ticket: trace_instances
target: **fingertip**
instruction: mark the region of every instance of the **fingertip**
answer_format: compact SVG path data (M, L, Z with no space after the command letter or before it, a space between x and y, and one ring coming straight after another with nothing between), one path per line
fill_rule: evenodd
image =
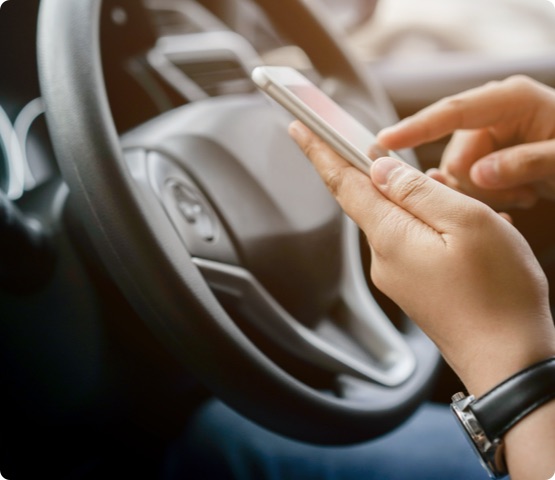
M501 217L512 225L514 224L513 219L511 215L505 212L499 212L499 216L501 216Z
M478 161L471 167L470 174L470 179L476 186L485 190L493 190L502 192L508 188L508 193L505 194L508 202L515 208L524 209L532 208L538 202L538 194L534 189L526 186L524 181L515 181L505 172L501 176L501 157L498 155L492 155Z
M396 150L402 148L408 148L416 146L422 139L419 137L423 136L418 132L419 128L418 127L419 123L416 116L410 116L401 120L396 124L383 128L377 135L378 143L389 150Z
M489 156L478 161L470 168L470 179L478 186L484 188L495 188L501 186L501 182L499 162L499 158L496 156Z
M392 175L398 170L404 168L405 164L398 160L391 157L381 157L374 161L371 167L371 177L375 185L382 188L386 187L390 181Z
M289 125L288 130L289 134L297 143L302 144L308 140L310 133L309 129L301 122L299 120L295 120Z
M431 168L426 171L426 175L431 178L443 184L447 184L447 179L444 173L443 173L437 168Z
M381 138L386 138L395 130L395 126L388 126L390 127L386 127L379 131L376 136L378 140L383 139Z
M396 125L390 126L383 129L377 133L376 137L378 145L387 149L394 149L396 135L398 128L398 124Z

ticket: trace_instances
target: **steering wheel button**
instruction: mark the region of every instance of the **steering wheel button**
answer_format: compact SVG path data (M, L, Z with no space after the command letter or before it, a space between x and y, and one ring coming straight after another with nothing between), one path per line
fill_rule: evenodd
M192 224L196 223L200 215L202 215L203 211L202 207L199 201L198 196L183 184L172 184L173 195L179 210L188 223Z
M194 186L174 179L169 183L172 194L173 201L181 215L189 225L193 226L195 233L203 240L209 242L214 241L216 233L216 221L211 215L211 211L206 204L206 202Z
M200 220L197 225L197 231L200 237L204 240L208 242L212 242L215 238L215 229L214 225L208 216L202 216Z

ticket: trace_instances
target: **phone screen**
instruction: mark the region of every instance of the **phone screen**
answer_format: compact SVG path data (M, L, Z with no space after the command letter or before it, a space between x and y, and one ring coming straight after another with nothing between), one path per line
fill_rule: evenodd
M378 147L376 136L299 72L289 67L258 67L253 72L252 77L255 83L264 91L303 122L324 140L339 154L364 173L368 174L372 161L378 157L390 155L397 156L393 153Z
M373 154L370 158L374 159L387 154L387 152L378 148L376 144L376 137L357 121L341 107L320 90L310 85L287 85L287 89L296 96L326 122L330 124L354 146L366 154Z

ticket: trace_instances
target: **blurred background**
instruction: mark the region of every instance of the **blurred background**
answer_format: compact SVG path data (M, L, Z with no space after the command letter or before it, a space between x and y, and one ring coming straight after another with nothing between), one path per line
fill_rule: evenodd
M402 59L415 59L450 52L484 55L494 57L514 57L536 55L553 51L555 44L555 8L549 0L483 0L479 1L457 0L382 0L378 2L371 0L310 0L308 3L317 4L332 22L347 32L351 43L361 58L367 61L390 57Z

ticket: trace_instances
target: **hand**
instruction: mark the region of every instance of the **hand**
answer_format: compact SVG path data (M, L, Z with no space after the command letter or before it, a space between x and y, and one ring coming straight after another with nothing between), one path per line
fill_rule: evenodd
M434 171L431 175L449 186L481 200L497 209L530 207L541 197L555 200L555 91L526 77L516 76L501 82L496 82L444 99L391 127L383 130L378 136L379 143L385 148L396 149L415 146L436 140L454 132L453 136L444 153L439 171Z
M514 373L555 353L555 334L548 304L547 281L527 243L514 227L484 204L457 192L394 159L383 158L373 162L370 178L351 166L298 121L291 125L290 132L312 162L344 210L366 234L372 253L371 275L375 285L398 304L431 338L471 392L479 395Z

